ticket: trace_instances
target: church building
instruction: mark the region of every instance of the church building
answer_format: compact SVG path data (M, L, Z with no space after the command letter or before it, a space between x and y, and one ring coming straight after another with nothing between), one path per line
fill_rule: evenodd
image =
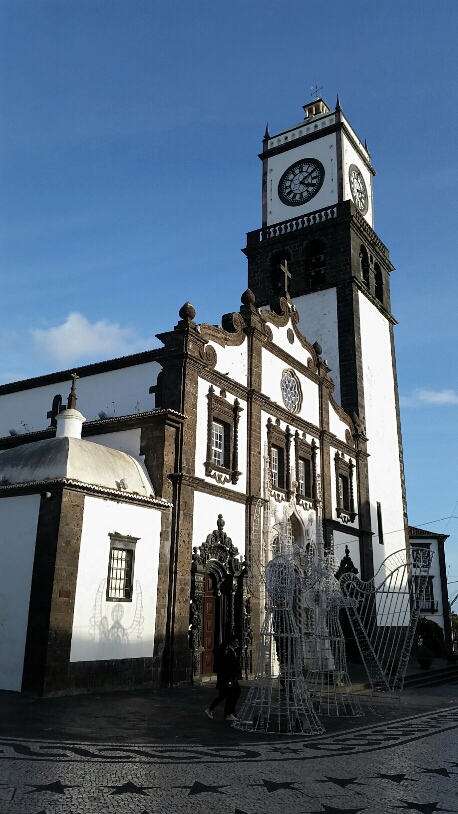
M262 619L262 592L258 573L270 556L275 524L288 515L296 544L305 548L321 517L325 543L341 559L348 556L364 581L370 578L389 554L408 545L406 506L390 293L391 264L388 251L374 231L371 156L342 113L338 99L333 111L320 98L304 106L305 119L272 137L266 129L262 153L262 226L247 234L248 287L237 310L224 314L219 327L199 322L189 301L181 307L176 327L158 335L159 348L75 369L60 372L0 386L0 548L5 566L0 575L0 688L48 694L202 681L214 674L217 648L233 630L240 637L244 675L252 673Z

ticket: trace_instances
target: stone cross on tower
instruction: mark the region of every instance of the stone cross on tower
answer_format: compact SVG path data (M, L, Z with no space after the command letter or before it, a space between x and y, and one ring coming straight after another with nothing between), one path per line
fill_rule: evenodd
M288 263L286 259L279 265L279 272L284 276L284 280L282 282L282 289L283 287L282 295L288 299L289 299L288 283L288 279L291 279L291 273L288 268Z

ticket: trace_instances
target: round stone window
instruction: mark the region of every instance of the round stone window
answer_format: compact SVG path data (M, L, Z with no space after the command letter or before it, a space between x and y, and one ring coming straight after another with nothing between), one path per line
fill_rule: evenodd
M287 409L294 413L299 411L301 404L301 394L300 385L295 373L291 370L285 370L282 375L281 384L282 398Z

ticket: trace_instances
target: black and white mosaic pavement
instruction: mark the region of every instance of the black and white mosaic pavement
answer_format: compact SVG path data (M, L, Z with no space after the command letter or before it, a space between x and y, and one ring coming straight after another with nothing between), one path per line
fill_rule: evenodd
M238 745L220 746L93 743L14 739L0 736L0 814L171 814L177 812L196 814L356 814L394 814L401 811L430 813L439 812L458 812L458 706L392 721L386 720L344 733L322 736L309 740L258 737L251 735Z

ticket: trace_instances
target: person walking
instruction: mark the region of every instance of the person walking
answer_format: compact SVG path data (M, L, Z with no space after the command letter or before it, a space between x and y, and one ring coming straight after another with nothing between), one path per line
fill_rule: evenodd
M215 707L224 701L226 697L227 689L225 669L225 665L224 661L227 648L227 644L223 643L219 646L216 656L216 664L217 680L216 687L219 693L218 697L214 699L210 706L204 711L208 718L213 719L213 711Z
M234 720L236 717L235 707L241 692L239 680L242 677L238 649L239 640L234 634L230 639L229 646L224 645L220 645L216 660L218 697L213 700L209 707L205 710L205 714L212 720L214 708L225 700L224 714L225 720Z
M237 636L232 635L224 659L224 668L226 688L226 697L224 711L224 716L226 720L235 720L237 714L235 708L241 692L239 681L242 677L238 647L239 643Z

